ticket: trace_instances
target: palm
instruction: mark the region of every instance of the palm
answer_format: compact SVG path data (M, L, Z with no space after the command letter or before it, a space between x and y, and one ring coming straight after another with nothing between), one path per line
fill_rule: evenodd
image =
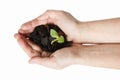
M61 68L69 65L75 62L74 61L74 60L78 54L80 46L79 44L75 45L73 45L70 47L68 47L60 49L53 53L49 53L41 50L38 46L34 44L23 36L24 35L28 34L32 32L34 30L35 26L43 24L52 23L57 24L55 25L61 26L61 28L65 33L66 31L67 39L71 41L76 42L76 37L72 37L77 34L73 33L75 34L71 33L73 34L69 33L74 30L76 33L76 26L78 21L75 19L69 14L65 12L57 11L49 11L45 13L39 17L22 25L18 32L20 32L14 36L17 40L22 49L24 50L31 59L30 58L30 63L34 63L41 64L48 67L57 68ZM64 23L66 22L70 23L68 24ZM68 26L69 26L69 28L65 27ZM64 17L60 17L60 15L62 16ZM49 16L48 14L49 12Z
M76 45L74 45L70 47L63 48L59 50L58 50L55 52L51 54L51 53L46 52L42 51L41 53L37 53L37 54L41 54L43 56L38 56L31 58L30 63L32 62L38 64L48 67L52 68L57 69L63 68L72 64L75 63L74 61L78 54L78 49L79 51L80 45L78 44Z
M22 49L25 51L30 58L30 61L28 62L33 63L40 64L47 67L56 68L56 69L63 68L74 63L75 59L78 55L78 52L80 51L78 51L81 46L80 44L74 44L70 47L63 48L58 50L53 53L51 53L43 51L36 45L31 42L23 36L19 34L16 34L15 37L17 40Z

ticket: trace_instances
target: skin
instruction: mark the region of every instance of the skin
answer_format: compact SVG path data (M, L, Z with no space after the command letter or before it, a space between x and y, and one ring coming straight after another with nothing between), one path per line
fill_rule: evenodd
M80 32L79 36L80 36L78 40L80 40L77 42L81 41L83 43L120 43L120 30L119 32L120 28L120 18L114 18L112 19L108 19L95 21L83 22L78 25L80 25L79 30L79 34Z
M120 63L119 65L120 61L120 44L103 44L99 45L89 46L85 47L85 46L81 48L79 55L80 53L80 58L78 58L77 63L80 64L93 66L102 67L109 68L120 69Z
M49 10L47 11L38 17L22 25L18 32L18 33L15 34L15 38L16 38L18 43L21 47L27 54L30 58L29 63L35 64L39 64L47 67L56 69L60 69L64 68L73 64L79 64L93 66L101 67L114 68L119 69L120 67L119 63L117 62L120 62L120 44L118 44L119 42L120 43L120 20L119 18L113 19L100 20L98 21L81 22L75 19L72 15L67 12L54 10ZM45 23L52 23L56 24L66 33L67 37L68 40L72 40L74 44L70 47L63 48L56 51L50 55L48 54L50 53L41 50L38 46L34 44L26 38L27 35L32 32L35 27L35 26L43 24L47 24ZM88 46L83 45L80 43L116 43L116 44L104 44ZM74 32L74 33L71 32L75 31Z
M16 38L18 43L20 46L27 54L30 58L29 63L34 64L38 64L51 68L57 69L61 69L71 65L75 63L77 62L75 62L79 54L78 53L80 49L82 46L79 44L74 44L70 47L65 47L67 48L60 49L51 54L51 53L43 51L36 45L32 43L21 35L19 34L15 34L15 38ZM49 55L50 54L52 55Z

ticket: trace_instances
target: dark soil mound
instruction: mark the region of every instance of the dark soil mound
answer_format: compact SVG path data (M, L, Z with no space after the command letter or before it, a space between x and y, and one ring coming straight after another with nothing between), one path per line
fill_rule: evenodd
M71 46L72 42L73 41L67 41L65 33L56 25L52 24L48 24L44 25L40 25L35 28L33 32L29 34L29 39L33 42L39 46L40 46L41 49L45 51L52 52L53 52L64 47L66 47ZM53 38L50 34L50 30L53 29L59 34L57 35L61 36L61 34L64 38L64 42L60 43L59 44L56 40L55 42L51 44L51 42L56 38Z

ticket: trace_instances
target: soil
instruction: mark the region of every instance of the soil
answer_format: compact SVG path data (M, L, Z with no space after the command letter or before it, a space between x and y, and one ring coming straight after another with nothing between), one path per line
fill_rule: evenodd
M38 45L43 51L52 52L56 51L57 50L62 48L71 46L72 42L73 41L67 41L66 37L67 37L65 34L57 25L53 24L45 24L47 25L42 25L36 26L32 33L29 34L29 39L34 43ZM51 41L55 38L51 37L50 33L50 29L53 29L57 31L58 33L58 35L62 35L63 36L65 40L64 43L58 43L57 41L52 44L51 45Z

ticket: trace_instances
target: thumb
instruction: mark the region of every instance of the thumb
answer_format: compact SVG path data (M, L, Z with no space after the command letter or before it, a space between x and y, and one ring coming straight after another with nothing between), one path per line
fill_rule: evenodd
M43 58L39 57L34 57L30 59L29 62L31 64L38 64L49 68L56 69L62 69L62 67L57 64L56 63L53 59L54 58L46 57Z
M49 58L36 57L34 57L30 59L29 62L31 64L42 64L40 65L47 63L49 63Z
M56 65L53 61L52 58L48 57L34 57L30 59L29 62L31 64L37 64L42 65L48 67L52 67Z

